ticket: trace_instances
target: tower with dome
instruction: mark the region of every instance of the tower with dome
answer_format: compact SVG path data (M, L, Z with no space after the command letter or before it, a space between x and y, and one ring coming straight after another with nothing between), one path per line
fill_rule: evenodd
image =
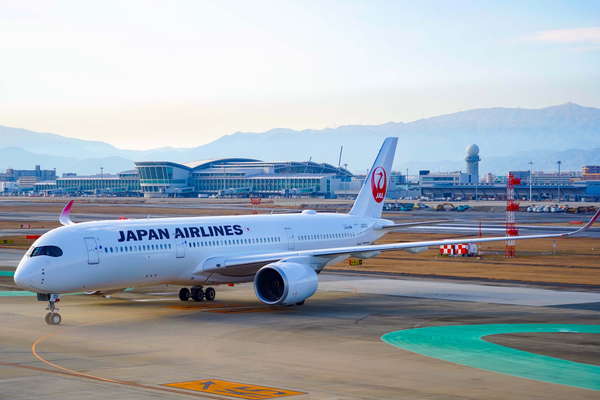
M479 182L479 162L481 159L479 156L479 148L476 144L472 144L466 148L466 155L465 159L466 163L466 171L468 175L469 184L470 183L474 184Z

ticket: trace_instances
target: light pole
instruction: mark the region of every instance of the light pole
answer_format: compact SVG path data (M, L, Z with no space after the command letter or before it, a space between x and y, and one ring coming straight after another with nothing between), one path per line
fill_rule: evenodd
M561 167L562 161L559 160L558 162L557 160L558 172L557 191L558 197L557 201L560 202L560 185Z
M531 161L527 164L529 164L529 201L532 202L532 184L533 180L532 169L533 162Z

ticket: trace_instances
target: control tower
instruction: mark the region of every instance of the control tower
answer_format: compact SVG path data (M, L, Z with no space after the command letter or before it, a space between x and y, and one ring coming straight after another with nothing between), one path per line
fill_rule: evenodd
M481 160L479 156L479 148L476 144L472 144L466 148L466 155L465 159L466 163L466 171L468 175L469 183L475 184L479 182L479 161Z

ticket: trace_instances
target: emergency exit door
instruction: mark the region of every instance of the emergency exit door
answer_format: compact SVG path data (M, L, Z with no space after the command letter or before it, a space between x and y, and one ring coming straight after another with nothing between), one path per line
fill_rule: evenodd
M288 250L295 250L295 239L293 230L289 227L285 227L284 230L286 237L288 245Z
M186 249L187 243L186 241L181 240L176 243L176 258L184 258L185 256Z
M88 237L84 238L88 256L88 264L92 265L97 264L99 264L99 249L97 241L95 238Z

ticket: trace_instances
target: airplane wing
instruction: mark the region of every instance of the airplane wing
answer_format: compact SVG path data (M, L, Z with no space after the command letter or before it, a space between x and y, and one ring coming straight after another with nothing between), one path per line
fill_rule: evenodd
M225 271L230 268L243 268L247 271L253 268L257 269L268 263L294 257L302 257L331 258L344 255L359 255L363 253L374 253L386 251L426 248L432 246L471 243L480 243L511 240L521 240L547 238L561 238L573 236L586 230L600 217L600 208L594 215L583 227L568 233L531 235L476 238L449 239L426 241L397 243L373 245L354 246L278 252L228 257L219 257L207 260L195 273Z

